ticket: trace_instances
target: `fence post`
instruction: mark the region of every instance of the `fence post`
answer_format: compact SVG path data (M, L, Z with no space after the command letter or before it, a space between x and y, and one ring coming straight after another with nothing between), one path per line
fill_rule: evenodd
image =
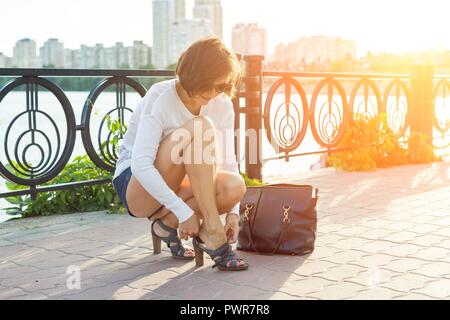
M246 172L250 179L251 178L262 179L261 146L262 113L263 69L263 64L264 56L258 55L244 56L245 66L245 76L244 80L245 86L245 97L246 119L246 131L250 129L256 133L256 141L250 141L246 136L245 143L245 158Z
M238 166L238 169L240 173L241 171L241 167L240 163L241 158L240 141L240 98L242 94L241 88L241 84L240 81L237 85L237 90L236 95L232 100L235 117L234 115L234 142L235 154ZM241 66L242 59L242 55L240 54L236 54L236 56L239 62L240 67L243 69Z
M433 136L434 116L435 118L433 95L433 87L434 67L429 65L418 65L413 68L411 80L411 106L410 113L411 111L410 124L411 134L416 133L422 133L426 135L428 143L432 146Z

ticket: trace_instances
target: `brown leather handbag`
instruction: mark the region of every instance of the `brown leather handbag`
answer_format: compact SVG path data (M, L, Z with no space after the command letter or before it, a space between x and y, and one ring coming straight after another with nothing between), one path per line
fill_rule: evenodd
M316 237L317 225L317 217L316 206L318 199L318 189L308 185L286 184L271 184L259 186L249 186L240 204L240 229L237 246L238 250L254 251L263 254L279 254L302 255L307 254L313 251Z

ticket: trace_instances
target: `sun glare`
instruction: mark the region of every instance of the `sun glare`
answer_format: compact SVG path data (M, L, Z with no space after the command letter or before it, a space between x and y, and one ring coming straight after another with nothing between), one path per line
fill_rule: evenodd
M269 52L279 43L293 42L304 36L323 35L333 36L356 41L359 55L365 55L366 51L379 52L401 53L445 49L450 50L450 34L448 30L448 14L450 7L450 1L430 0L393 1L389 0L369 1L348 0L336 1L321 0L309 1L278 0L275 5L268 1L247 0L243 1L230 0L230 10L233 3L237 8L224 24L231 25L239 21L249 22L255 21L268 30Z

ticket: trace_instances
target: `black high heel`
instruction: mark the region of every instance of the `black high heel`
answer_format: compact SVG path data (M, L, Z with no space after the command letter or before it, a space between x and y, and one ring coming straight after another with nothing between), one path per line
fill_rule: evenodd
M152 223L151 228L153 244L153 250L154 254L159 254L161 251L161 239L165 242L170 250L173 257L177 259L188 260L192 260L196 257L192 256L185 256L186 249L183 245L180 238L178 236L177 229L169 227L164 224L158 219ZM161 228L169 233L168 236L165 237L157 235L154 230L154 224L157 223Z
M196 266L199 267L203 266L204 262L204 251L208 254L215 263L212 268L218 267L217 268L222 271L238 271L247 270L249 266L243 259L237 257L235 253L233 252L230 244L226 243L214 250L206 248L205 244L201 240L201 239L197 237L193 239L193 243L195 255ZM227 263L231 261L231 265L229 267ZM243 262L243 264L238 265L238 262Z

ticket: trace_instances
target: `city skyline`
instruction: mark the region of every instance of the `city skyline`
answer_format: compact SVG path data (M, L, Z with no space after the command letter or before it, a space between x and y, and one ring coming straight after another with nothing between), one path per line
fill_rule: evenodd
M267 40L265 30L260 28L255 24L237 24L233 30L233 39L232 50L243 55L266 55L265 63L272 68L285 70L289 69L317 71L332 70L338 71L349 70L357 71L366 70L390 72L409 72L408 66L419 63L434 65L439 69L448 72L450 51L426 51L401 54L384 53L374 54L369 51L365 57L356 57L357 45L353 40L322 36L303 37L294 42L278 45L274 54L270 55L264 54ZM77 49L64 48L64 43L55 38L49 38L40 47L33 39L25 38L17 41L14 47L14 54L12 58L0 53L0 68L16 67L23 68L72 68L135 69L150 68L161 69L172 68L175 61L163 66L155 66L151 58L153 49L141 40L134 40L131 46L120 42L108 47L101 43L97 43L93 46L82 45ZM182 40L176 51L188 43Z
M223 29L225 43L231 46L231 30L236 23L256 23L268 31L268 54L272 54L277 44L295 42L301 37L319 35L352 39L358 44L358 57L365 55L367 51L399 53L437 49L450 49L450 35L447 31L445 12L448 5L444 1L432 0L425 1L419 0L408 1L408 6L398 1L390 2L386 0L376 1L366 1L364 7L357 0L344 0L337 2L325 0L309 1L277 0L277 6L269 5L274 2L260 0L222 0L224 18ZM40 44L49 38L59 38L70 48L78 47L82 44L93 45L99 42L111 47L115 42L129 43L138 39L153 47L152 22L152 0L135 0L132 7L123 7L117 0L88 2L83 0L72 3L63 3L46 0L37 2L28 0L16 0L3 9L0 15L0 28L10 30L1 37L0 52L11 57L15 41L22 38L33 38ZM186 16L192 17L193 0L186 0ZM33 28L29 28L29 23L15 23L19 19L33 24ZM7 27L14 24L14 28Z
M42 46L38 46L34 40L29 38L24 38L17 41L13 49L14 53L12 57L8 57L0 53L0 68L4 67L23 68L101 68L108 69L115 68L136 69L149 68L151 64L151 48L142 41L134 40L131 46L127 46L120 42L116 42L112 47L106 47L101 43L97 43L93 46L81 45L76 49L65 48L63 42L56 38L49 38Z

